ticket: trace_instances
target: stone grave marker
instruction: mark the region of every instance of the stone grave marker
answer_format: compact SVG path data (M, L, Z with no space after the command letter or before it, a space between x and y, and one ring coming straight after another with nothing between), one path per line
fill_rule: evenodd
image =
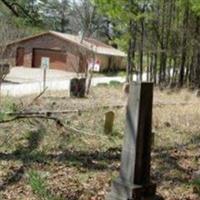
M105 115L105 120L104 129L104 133L108 134L111 133L112 133L113 129L113 127L115 115L113 111L108 111L110 112L106 112Z
M70 97L77 97L81 98L85 97L86 87L86 79L84 78L79 78L81 79L76 78L72 78L74 79L71 79L70 84Z
M151 133L152 125L152 115L153 93L153 83L142 83L130 83L130 89L128 103L126 110L126 126L124 142L122 150L121 161L121 165L119 177L112 183L111 192L107 195L106 200L150 200L161 199L155 195L156 191L156 185L151 182L150 178L151 154L152 132Z
M80 78L79 81L78 85L79 85L78 97L82 98L85 97L86 89L86 79L84 78Z
M77 97L78 95L78 85L79 79L78 78L74 78L70 80L70 97Z

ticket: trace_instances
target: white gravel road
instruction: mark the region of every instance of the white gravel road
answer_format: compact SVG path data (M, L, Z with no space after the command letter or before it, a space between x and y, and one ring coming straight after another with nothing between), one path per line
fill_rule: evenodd
M2 84L1 91L2 95L15 96L21 96L40 93L43 89L43 71L40 69L35 69L20 67L16 67L12 68L10 73L6 78L6 82ZM49 91L55 91L66 90L66 92L69 88L70 79L77 76L76 74L58 70L48 70L47 75L47 77L46 88L47 86ZM125 81L125 77L93 77L91 85L95 86L101 83L110 83L110 81L126 82Z

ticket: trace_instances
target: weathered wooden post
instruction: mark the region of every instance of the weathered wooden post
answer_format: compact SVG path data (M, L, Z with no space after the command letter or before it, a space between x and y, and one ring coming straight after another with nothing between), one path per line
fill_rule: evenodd
M113 111L108 111L110 112L106 112L105 115L105 120L104 129L104 133L108 134L111 133L112 133L113 129L113 127L115 115Z
M113 182L111 192L107 195L107 200L135 200L158 199L155 194L156 192L156 185L151 182L150 178L151 144L151 139L152 135L151 131L152 127L152 114L153 92L153 83L147 83L131 83L127 108L126 115L126 128L124 142L122 151L121 162L121 166L119 178Z

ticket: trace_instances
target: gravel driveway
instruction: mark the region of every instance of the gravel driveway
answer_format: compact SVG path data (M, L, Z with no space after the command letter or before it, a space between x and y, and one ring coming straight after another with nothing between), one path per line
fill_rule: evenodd
M36 69L20 67L14 67L6 78L6 82L2 84L1 91L3 95L14 96L21 96L40 93L43 89L43 73L41 69ZM47 73L47 78L46 87L48 87L48 90L55 91L62 90L66 90L66 92L69 88L70 83L70 79L74 77L77 77L76 73L72 73L59 70L48 70ZM96 77L92 79L92 81L91 85L94 86L98 85L100 83L108 83L111 81L125 82L125 77Z
M18 67L14 67L10 70L12 71L7 75L6 80L13 83L25 83L38 82L42 82L43 80L43 70L38 68L32 68ZM76 73L62 71L60 70L48 70L47 73L47 79L48 81L59 80L64 80L69 79L76 76Z

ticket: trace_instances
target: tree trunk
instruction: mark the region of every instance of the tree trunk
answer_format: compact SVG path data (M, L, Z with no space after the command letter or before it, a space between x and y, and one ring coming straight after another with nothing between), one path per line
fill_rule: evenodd
M188 37L187 31L189 20L189 1L187 0L187 4L186 4L184 12L183 27L183 34L182 45L181 62L179 77L179 87L182 87L184 83L185 67L186 60L187 54L187 35Z
M144 47L144 20L142 17L141 22L141 34L140 49L140 81L142 81L143 77L143 61Z

